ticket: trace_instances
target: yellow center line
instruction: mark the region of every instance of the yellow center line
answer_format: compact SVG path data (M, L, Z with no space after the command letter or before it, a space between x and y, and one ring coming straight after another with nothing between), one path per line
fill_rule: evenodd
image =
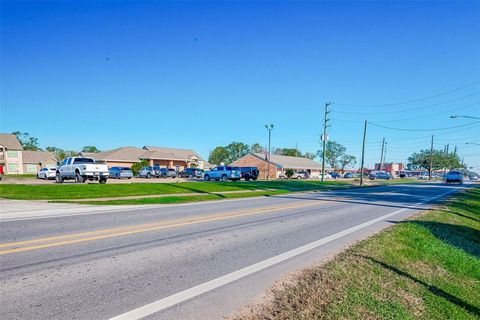
M200 223L217 221L247 216L256 214L260 214L309 206L317 205L326 201L315 200L304 203L288 206L267 207L252 211L243 211L229 212L225 214L206 215L195 218L190 218L136 225L127 227L113 228L94 231L55 236L16 242L0 244L0 248L11 247L15 247L0 251L0 255L34 250L60 246L77 243L115 237L147 232L170 228L178 227L196 224ZM22 247L27 244L36 244L34 245ZM55 240L64 240L56 242L48 242Z

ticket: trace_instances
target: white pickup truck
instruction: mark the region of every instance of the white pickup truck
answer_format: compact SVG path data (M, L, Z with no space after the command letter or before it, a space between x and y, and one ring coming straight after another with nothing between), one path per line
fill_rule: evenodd
M89 179L89 181L98 180L102 184L106 183L107 179L109 176L109 170L107 165L105 164L96 163L93 158L81 157L70 157L63 160L58 166L56 172L56 179L55 177L57 183L62 183L64 180L73 179L78 183L82 183Z

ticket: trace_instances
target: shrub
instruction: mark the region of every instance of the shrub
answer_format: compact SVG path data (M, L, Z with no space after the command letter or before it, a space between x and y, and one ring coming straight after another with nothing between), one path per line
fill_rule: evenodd
M288 169L285 171L285 175L288 176L286 177L290 179L294 174L294 170L292 169Z
M143 167L148 166L148 161L144 159L141 162L133 164L131 168L132 172L133 172L134 176L138 175L138 174L141 170Z

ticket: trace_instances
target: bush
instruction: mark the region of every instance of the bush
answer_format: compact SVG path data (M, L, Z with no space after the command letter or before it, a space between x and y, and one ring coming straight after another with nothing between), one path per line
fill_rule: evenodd
M292 169L287 169L285 172L285 174L289 180L294 174L294 170Z
M132 172L133 172L134 176L138 175L138 174L141 170L143 167L148 166L148 161L146 160L142 160L141 162L133 164L131 168Z

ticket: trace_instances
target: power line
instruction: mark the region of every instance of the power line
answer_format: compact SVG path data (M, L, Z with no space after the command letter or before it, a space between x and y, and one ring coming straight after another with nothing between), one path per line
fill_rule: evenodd
M466 98L476 95L480 93L480 91L478 91L471 94L459 97L454 99L429 105L412 108L400 110L393 111L379 112L362 112L340 111L332 111L333 113L346 114L367 115L376 115L389 114L402 113L410 111L414 111L418 110L425 109L448 103L457 101Z
M480 81L475 81L477 82L470 83L461 87L451 90L434 95L426 97L410 100L399 102L392 103L378 104L350 104L340 103L334 102L333 104L337 105L355 107L370 107L391 106L405 104L422 101L434 98L445 95L462 90L463 89L473 86L480 83Z
M396 128L392 127L384 126L370 122L369 123L374 126L379 127L386 129L394 130L399 131L437 131L448 130L462 127L469 126L473 124L475 124L480 123L480 121L476 121L471 123L457 126L443 128L425 129L412 129L400 128Z

